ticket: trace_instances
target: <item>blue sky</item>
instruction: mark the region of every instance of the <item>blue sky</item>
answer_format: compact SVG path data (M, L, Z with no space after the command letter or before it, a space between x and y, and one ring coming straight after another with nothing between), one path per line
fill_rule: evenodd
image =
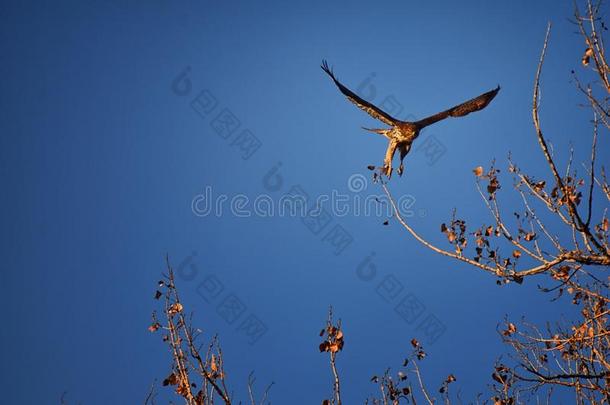
M317 353L318 335L330 303L343 321L347 344L339 359L346 403L357 403L376 390L369 377L401 364L411 338L418 337L429 352L424 367L433 388L454 372L465 400L486 389L494 359L504 351L495 329L506 314L538 321L558 316L548 297L536 292L535 282L498 288L492 277L427 251L393 222L383 227L384 216L331 215L324 229L310 228L301 219L278 216L195 215L192 202L209 187L216 195L278 198L296 187L313 197L335 191L353 199L381 193L365 166L382 162L386 141L359 128L378 124L348 102L318 67L324 57L346 85L379 103L391 96L402 106L400 117L423 117L501 85L503 89L487 109L459 120L447 120L425 130L405 161L406 174L390 182L396 197L404 196L413 215L410 222L435 243L446 243L438 225L448 220L453 208L476 225L491 221L475 188L472 169L496 159L503 170L509 150L517 163L539 176L547 175L531 123L532 81L548 20L554 25L542 82L541 120L561 162L569 145L577 147L576 161L586 159L589 143L588 110L578 107L583 101L570 81L570 69L589 79L579 64L584 47L571 22L572 2L397 2L264 2L73 2L52 3L6 2L0 5L3 89L0 95L0 145L3 267L5 307L2 339L2 394L6 403L58 402L64 390L70 403L113 404L141 403L154 379L161 380L169 373L169 354L158 337L146 331L157 303L152 298L166 255L180 269L178 283L184 301L207 336L220 334L230 385L238 398L246 399L246 376L254 369L259 387L274 380L271 398L274 403L318 403L330 394L331 382L326 356ZM394 310L402 299L414 299L424 308L420 318L409 323ZM442 324L444 333L430 341L417 326L428 316ZM253 339L239 325L255 319L265 332ZM239 303L242 312L232 320L220 308L228 299ZM417 146L437 141L443 153L433 159ZM236 123L231 133L219 129L218 114L230 115ZM332 230L345 230L347 243L334 247ZM507 178L502 194L507 206L516 201ZM366 281L358 269L371 265L378 271ZM600 162L608 160L607 140L600 140ZM390 281L398 295L383 295ZM348 179L364 181L355 192ZM167 390L160 389L159 400L170 398ZM203 290L213 282L213 296Z

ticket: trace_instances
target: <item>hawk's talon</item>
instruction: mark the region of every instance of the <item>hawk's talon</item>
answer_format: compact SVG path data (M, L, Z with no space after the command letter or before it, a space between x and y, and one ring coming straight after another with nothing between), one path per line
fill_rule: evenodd
M401 176L402 176L402 175L404 171L404 167L402 161L397 171L398 175Z
M384 165L381 170L382 174L384 174L386 175L388 179L390 179L392 174L393 168L390 166L392 165Z

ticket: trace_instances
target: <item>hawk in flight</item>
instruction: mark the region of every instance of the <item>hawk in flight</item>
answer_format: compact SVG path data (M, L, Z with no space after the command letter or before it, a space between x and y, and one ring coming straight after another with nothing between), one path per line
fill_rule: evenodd
M500 90L500 86L479 96L449 109L415 122L411 122L398 120L371 103L363 99L339 82L325 60L323 60L321 67L330 77L339 89L350 101L373 117L387 124L391 128L377 129L362 128L384 136L389 140L381 173L390 178L392 173L392 161L397 148L400 153L400 165L397 172L401 176L404 170L403 160L411 148L412 143L416 139L423 128L449 117L461 117L484 108L491 102Z

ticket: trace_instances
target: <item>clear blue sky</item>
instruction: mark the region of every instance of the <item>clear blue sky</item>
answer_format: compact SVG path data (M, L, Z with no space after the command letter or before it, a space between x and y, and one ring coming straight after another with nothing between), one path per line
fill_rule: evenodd
M365 166L382 162L385 140L359 128L377 124L342 97L318 66L327 58L342 82L379 102L392 94L403 107L402 116L422 117L501 85L503 90L487 109L462 119L444 121L425 131L406 160L406 174L390 184L397 196L412 196L413 225L437 244L446 242L438 230L454 208L474 225L490 221L476 191L471 170L496 158L504 170L508 151L518 163L540 175L546 175L531 123L532 83L547 21L555 23L543 77L541 119L560 159L571 141L585 159L589 144L588 111L577 107L583 100L570 82L570 68L579 69L583 46L571 22L572 2L436 2L390 1L382 5L369 2L168 2L70 2L52 3L4 2L0 8L1 24L0 158L4 304L2 340L2 402L14 404L57 403L65 390L70 404L141 404L153 379L161 380L169 373L170 355L158 337L146 331L157 303L152 298L167 253L175 266L184 265L178 282L184 301L208 336L219 332L231 388L244 400L247 374L255 370L258 388L273 380L272 403L320 403L332 390L327 358L316 351L329 303L343 320L347 344L339 359L346 403L358 403L375 390L369 377L401 363L412 337L419 337L430 355L423 365L434 389L450 372L456 375L465 400L486 389L494 359L504 351L495 329L506 313L538 321L557 315L547 297L536 292L535 283L497 288L492 277L427 251L393 222L381 226L384 218L359 215L333 216L316 235L299 218L193 214L192 202L210 186L215 194L257 196L265 193L276 199L297 184L312 197L336 190L353 198L347 180L354 175L371 176ZM404 297L417 300L423 309L418 319L408 323L393 310ZM432 343L417 326L428 315L442 322L444 333ZM338 255L326 235L339 224L352 240ZM240 122L234 133L221 132L213 120L226 109ZM444 153L434 162L418 147L431 137L441 142ZM266 331L256 342L239 325L256 318ZM368 258L377 271L372 281L359 278L358 267ZM219 308L227 300L238 302L242 310L235 321ZM397 295L388 297L379 292L392 275ZM260 146L250 156L243 146L254 136ZM192 109L192 100L207 101L210 112ZM501 197L516 202L508 178ZM600 161L608 159L607 137L600 143ZM382 190L369 183L359 195L379 194ZM188 67L189 86L174 80ZM217 289L205 300L202 285ZM161 388L161 403L171 396Z

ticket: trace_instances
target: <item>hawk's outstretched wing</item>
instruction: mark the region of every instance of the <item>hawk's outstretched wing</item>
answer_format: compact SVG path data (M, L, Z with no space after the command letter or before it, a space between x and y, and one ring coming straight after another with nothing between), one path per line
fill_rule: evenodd
M373 117L383 122L388 125L393 126L400 121L391 116L376 106L361 98L337 80L332 71L325 60L323 59L321 67L331 78L339 89L350 101Z
M455 106L448 110L444 111L423 119L415 123L420 129L444 119L448 117L462 117L472 112L480 110L486 107L490 103L500 90L500 85L497 88L456 106Z

